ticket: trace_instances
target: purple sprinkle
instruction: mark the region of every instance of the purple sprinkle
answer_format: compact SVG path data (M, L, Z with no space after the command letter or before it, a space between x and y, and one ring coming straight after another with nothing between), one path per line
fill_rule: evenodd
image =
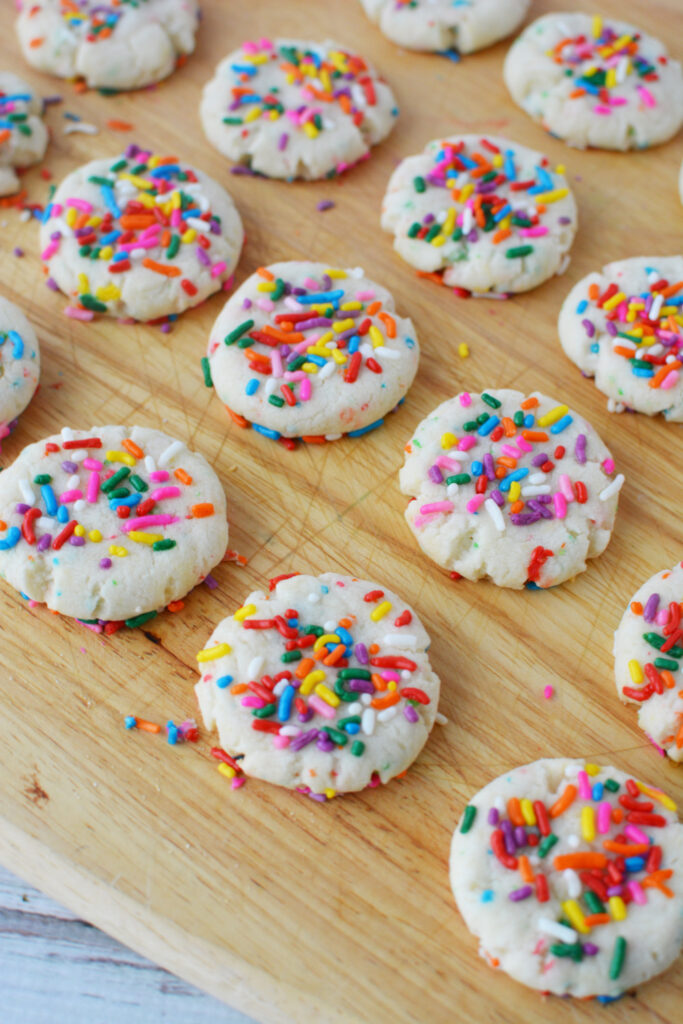
M304 713L298 713L298 719L303 725L311 720L313 716L313 712L311 709L307 709Z
M104 557L106 558L101 559L99 563L99 567L103 569L108 569L112 566L112 562L110 558Z
M347 679L345 681L349 690L353 692L373 694L375 692L375 688L373 684L370 680L362 679Z
M319 735L316 742L317 748L323 752L328 753L332 752L335 748L334 742L328 738L326 734L324 739Z
M409 704L405 704L403 710L404 716L410 723L415 723L419 720L419 716L413 705Z
M69 543L73 546L84 546L85 542L84 538L81 536L72 535L69 539Z
M48 277L45 282L45 283L51 290L56 292L59 290L58 286L52 277Z
M657 593L653 593L648 599L643 610L643 619L647 622L652 622L656 616L660 599L660 595Z
M532 894L533 890L531 885L527 885L509 893L508 899L517 902L526 899Z
M161 332L166 334L170 333L172 329L172 325L170 323L166 322L162 324L161 323L160 328Z
M209 589L213 590L218 587L218 583L214 577L210 573L205 576L204 582Z
M592 943L584 943L582 948L584 955L592 956L597 954L599 951L599 947Z
M53 96L43 97L43 105L46 106L56 105L64 101L62 95L51 95Z
M316 317L302 321L297 322L297 331L305 330L316 327L327 327L331 326L333 321L326 317Z
M502 821L500 826L503 833L506 850L511 855L515 855L517 847L514 838L512 825L509 820L506 819Z
M547 494L537 495L534 500L543 504L550 504L553 500L551 495Z
M512 525L521 526L529 525L536 522L541 519L540 513L534 512L532 513L525 513L511 514L509 518Z
M250 298L245 298L242 303L242 308L246 310L251 309L252 305L253 305L252 300L248 299Z
M492 481L496 479L495 472L495 467L492 455L488 452L483 455L483 461L484 471L489 481Z
M61 465L62 470L67 473L73 474L78 472L78 464L70 460L65 460Z
M278 143L278 150L283 151L287 146L289 137L288 133L282 133L279 138Z
M476 229L477 228L473 228L466 237L466 240L471 243L476 243L478 240L478 233Z
M51 241L57 241L61 240L61 236L62 237L60 232L52 232L50 236Z
M245 165L237 165L230 168L230 173L235 175L250 176L256 176L256 172L249 167Z
M24 250L19 247L15 247L13 250L13 255L18 258L22 258L25 255Z
M620 896L623 890L622 885L610 887L606 890L608 897L616 896Z
M496 489L492 491L490 496L499 507L503 507L505 503L504 497L500 490Z
M575 446L575 457L580 464L586 464L586 435L582 433L577 436Z
M316 739L318 735L318 729L312 729L308 731L301 733L293 738L289 744L289 748L294 751L298 751Z
M531 464L535 467L539 467L543 465L548 460L547 453L540 453L534 457Z
M530 508L541 517L545 519L552 519L553 517L552 513L539 502L529 498L528 504Z
M527 836L526 829L522 826L517 826L514 830L514 836L515 842L518 847L522 847L527 845Z
M496 826L498 824L500 817L499 811L494 807L489 809L487 820L489 825Z
M426 226L432 223L435 219L434 214L428 213L424 217L422 222L424 226Z
M440 469L437 465L432 465L428 471L428 476L433 482L438 484L443 482L443 475Z
M331 200L323 200L317 203L316 208L318 212L324 212L335 207L336 204Z
M581 322L589 338L593 338L595 334L595 327L593 323L589 319L585 318Z
M369 658L366 646L360 642L355 645L354 649L354 653L356 658L361 665L365 665L369 663Z
M618 329L614 323L608 320L605 325L607 331L612 337L616 337L618 334Z
M18 503L16 506L16 512L23 515L30 510L31 506L24 503Z
M48 549L52 541L52 534L45 534L38 540L37 545L37 551L44 551Z
M327 798L325 794L309 792L307 795L309 798L317 802L326 802Z
M211 266L211 260L210 258L201 246L197 246L195 251L197 259L202 265L207 266Z
M572 219L566 216L561 216L563 217L558 218L558 223L563 224L570 224Z

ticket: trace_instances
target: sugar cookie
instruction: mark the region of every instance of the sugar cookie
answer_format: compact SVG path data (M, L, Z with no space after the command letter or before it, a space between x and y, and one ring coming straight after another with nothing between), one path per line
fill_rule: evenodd
M43 102L24 80L10 72L0 71L0 197L14 193L19 189L19 178L15 170L32 166L44 157L48 141L48 132L42 120Z
M485 48L506 37L517 29L526 15L531 0L441 0L360 0L368 17L379 26L385 36L405 49L442 52L449 51L466 54Z
M0 295L0 441L9 434L13 423L29 404L37 388L40 374L40 354L38 340L32 326L20 308Z

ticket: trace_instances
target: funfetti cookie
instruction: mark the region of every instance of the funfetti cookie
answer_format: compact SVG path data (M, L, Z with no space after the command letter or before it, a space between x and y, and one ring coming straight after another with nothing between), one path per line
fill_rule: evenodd
M641 149L664 142L677 133L683 122L683 78L680 64L669 56L663 43L625 22L581 13L562 12L545 15L530 24L510 48L504 64L504 79L513 99L549 133L575 147L592 147L616 150Z
M562 348L584 374L595 378L596 386L609 398L608 407L611 411L635 410L652 416L662 413L665 419L676 423L683 420L683 256L639 257L611 263L584 278L572 289L562 306L558 326Z
M570 579L587 568L586 561L600 554L609 543L624 475L616 475L612 456L593 428L568 406L541 394L491 389L480 394L465 392L443 403L418 425L405 449L407 455L399 477L402 492L412 497L404 515L422 550L439 565L472 581L487 577L500 586L519 588L529 585L548 588Z
M0 441L9 434L12 424L28 405L37 388L40 374L40 354L38 340L32 326L20 308L0 295Z
M320 179L340 173L370 155L370 148L387 137L399 112L392 91L363 57L334 42L312 42L286 39L262 40L247 43L224 58L204 90L199 114L209 142L231 160L267 177L286 179Z
M415 376L420 355L413 322L396 314L392 294L366 277L361 268L344 270L317 263L291 261L260 268L229 299L211 331L208 349L208 369L217 393L235 421L272 438L298 438L332 441L343 435L357 437L382 424L383 417L402 401Z
M43 102L24 80L10 72L0 71L0 196L10 195L19 189L19 178L15 170L32 166L44 157L48 141L48 132L42 120Z
M683 826L679 823L674 802L664 793L614 768L565 759L546 759L511 770L487 785L470 801L453 836L450 860L451 884L458 908L471 932L478 938L481 956L521 983L546 993L609 1002L665 970L678 957L683 941Z
M101 3L96 0L19 0L16 30L25 59L35 68L62 78L83 77L89 86L112 90L136 89L164 79L172 73L180 56L191 53L194 49L200 9L197 0L111 0Z
M683 627L681 616L683 608L683 562L668 570L656 573L635 594L624 614L614 637L615 674L618 693L622 701L638 705L638 723L650 739L674 761L683 761Z
M206 727L217 729L222 748L232 757L240 755L239 766L245 773L280 785L329 796L358 790L378 781L385 783L408 768L424 746L436 718L440 685L427 656L430 640L416 613L395 594L375 584L331 572L316 576L294 574L271 579L269 591L251 593L241 608L220 623L197 656L201 678L195 688Z
M40 231L41 256L52 278L75 309L146 321L178 313L196 305L223 287L237 265L244 238L242 222L230 196L214 179L172 156L154 154L133 144L120 156L94 160L71 172L58 187L47 208Z
M515 31L526 15L530 0L441 0L360 0L369 18L378 25L385 36L405 49L467 54L487 47Z
M187 593L224 557L228 536L225 495L215 472L201 455L189 450L184 443L158 431L139 427L105 426L82 432L64 428L61 433L26 447L14 463L0 474L0 576L31 600L46 603L50 609L89 622L124 622L135 627Z
M567 268L569 251L577 228L577 208L562 167L553 168L545 156L504 138L473 135L456 135L429 142L422 154L405 158L392 174L382 205L381 226L394 235L394 250L424 276L433 276L442 284L478 293L527 291Z

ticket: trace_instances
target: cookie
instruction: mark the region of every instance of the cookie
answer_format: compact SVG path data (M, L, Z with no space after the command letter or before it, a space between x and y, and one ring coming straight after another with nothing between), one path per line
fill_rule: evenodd
M683 828L677 819L675 803L665 794L619 770L567 759L546 759L516 768L485 786L467 806L451 843L450 880L458 908L469 930L479 939L481 956L514 979L543 992L609 1002L665 970L679 955L683 939Z
M228 538L225 496L215 472L201 455L190 451L185 444L158 431L140 427L107 426L79 432L64 428L61 433L27 447L0 478L0 576L31 600L47 604L50 609L92 623L113 621L135 626L155 615L157 611L185 596L224 557Z
M545 156L504 138L457 135L428 143L423 153L404 159L392 174L382 205L381 227L394 235L394 248L402 258L425 276L433 276L442 284L474 292L521 292L535 287L567 267L569 250L577 228L577 207L561 166L553 170Z
M625 22L585 14L564 12L545 15L530 24L510 48L504 64L504 80L515 102L549 133L577 148L592 147L615 150L640 149L663 143L677 133L683 122L683 78L680 64L669 56L663 43Z
M238 424L251 426L271 438L305 438L334 440L343 435L359 436L380 425L384 416L401 402L414 378L420 353L412 321L396 315L392 294L366 277L361 268L344 270L317 263L292 261L274 264L253 274L229 299L211 331L207 359L216 392Z
M623 616L614 638L615 674L618 694L623 701L638 704L638 723L652 741L674 761L683 762L683 669L680 662L683 657L683 625L680 618L683 605L683 562L669 570L656 573L635 594Z
M362 57L333 42L316 43L285 39L250 41L224 58L204 90L199 113L208 140L230 160L268 177L291 180L299 178L311 180L334 176L369 156L371 147L383 140L391 130L399 112L391 89Z
M586 569L586 561L600 554L609 542L624 476L616 475L612 456L593 428L566 405L536 392L530 395L507 389L471 394L466 391L440 405L416 429L406 448L406 458L399 477L402 492L412 497L404 515L422 550L437 564L470 580L489 578L497 585L519 589L530 584L546 589L570 579Z
M530 0L469 0L455 3L451 0L360 0L368 17L378 25L385 36L405 49L467 54L485 48L506 37L517 29L526 15Z
M33 328L21 309L0 295L0 441L9 434L13 423L29 404L37 388L40 374L40 354L38 340Z
M12 194L19 189L20 183L16 170L30 167L42 159L46 151L48 140L47 130L42 120L43 102L26 82L11 72L0 71L0 197Z
M210 177L171 156L159 156L132 144L118 157L93 160L69 174L59 186L45 212L40 233L41 256L54 282L72 301L71 308L147 321L178 313L197 305L228 282L238 261L244 238L242 222L229 194Z
M597 388L607 396L609 411L622 411L626 408L652 415L663 414L664 418L673 422L683 422L683 377L680 372L683 361L683 256L666 257L639 257L611 263L582 279L570 292L561 309L558 327L561 344L565 352L586 376L594 377Z
M197 658L201 677L195 689L207 730L217 728L222 747L232 756L240 756L239 767L247 774L279 785L331 796L388 781L408 768L424 746L436 718L440 684L426 655L430 640L416 613L396 595L371 583L330 572L317 577L294 573L271 580L269 592L252 592L238 611L220 623Z
M174 70L180 56L193 53L200 6L195 0L111 0L105 3L87 0L19 0L16 28L22 52L28 63L39 70L63 78L83 78L89 86L114 91L140 88L168 77Z

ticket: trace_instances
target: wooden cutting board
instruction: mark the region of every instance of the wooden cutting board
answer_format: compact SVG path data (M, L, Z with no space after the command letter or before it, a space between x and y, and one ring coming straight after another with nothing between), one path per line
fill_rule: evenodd
M11 5L2 5L0 63L25 75L44 93L65 96L47 115L54 136L44 165L56 179L92 156L114 154L134 139L196 163L230 187L250 238L237 279L278 258L312 258L343 266L359 265L395 292L401 311L414 317L423 349L420 373L405 405L370 437L292 452L231 424L218 400L204 387L199 364L221 297L183 316L168 337L155 327L75 322L63 316L64 298L44 288L34 223L23 223L15 209L1 209L3 290L35 321L43 349L43 386L0 456L6 466L24 446L68 424L141 423L184 438L208 457L224 482L229 500L232 547L248 559L246 567L224 563L215 572L218 589L197 588L180 614L160 616L145 629L102 638L41 608L33 610L7 586L0 587L0 861L129 945L263 1021L541 1022L554 1012L571 1022L602 1018L597 1003L547 1003L486 966L454 907L446 874L449 842L455 822L472 793L508 767L544 756L571 755L618 766L683 798L683 770L660 758L636 727L636 714L616 700L611 657L612 633L631 594L653 571L669 567L682 556L680 428L640 416L609 416L604 398L562 354L555 323L563 297L578 278L612 258L680 252L683 216L675 185L682 154L681 138L648 154L579 153L546 136L512 104L500 79L505 43L461 62L398 51L369 24L356 1L234 3L206 0L197 51L184 68L157 89L107 98L28 72L14 45ZM433 635L433 664L443 680L442 710L448 716L404 780L324 805L254 780L234 792L208 755L212 737L174 749L158 737L124 730L124 715L179 721L194 713L195 654L218 621L271 576L295 570L347 571L395 588L417 609ZM543 391L567 402L596 425L626 476L614 537L606 553L575 581L549 592L506 592L486 583L453 582L422 558L405 524L396 474L413 427L431 408L460 389L490 386ZM580 207L580 227L568 274L511 301L463 300L416 277L378 227L380 200L394 164L432 138L459 131L504 133L565 163ZM201 87L220 58L241 41L267 33L354 44L386 74L403 109L395 131L370 159L339 181L292 185L234 176L204 139L196 116ZM612 1021L680 1019L683 965L609 1009ZM671 40L678 0L603 0L602 13L629 17L644 29ZM63 134L68 111L99 127L99 135ZM49 185L35 169L24 177L31 199L45 202ZM110 118L131 122L136 130L124 135L107 127ZM337 204L325 214L315 210L322 198ZM535 2L533 14L564 5ZM458 358L457 344L465 340L472 355Z

